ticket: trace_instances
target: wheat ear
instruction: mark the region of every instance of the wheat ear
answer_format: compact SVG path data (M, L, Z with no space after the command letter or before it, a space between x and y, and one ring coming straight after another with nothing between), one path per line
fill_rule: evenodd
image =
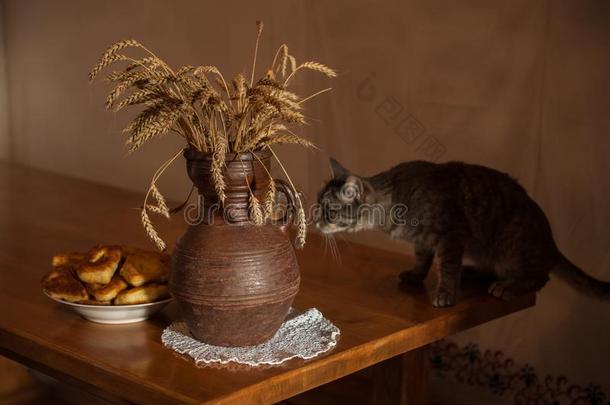
M320 72L324 74L328 77L336 77L337 75L335 71L327 66L317 62L311 61L301 63L300 68L304 68Z
M270 172L262 161L254 151L252 154L259 162L264 169L269 179L269 184L265 192L263 199L263 213L264 219L269 218L273 213L273 209L275 204L276 186L275 182Z
M295 187L291 179L282 163L279 159L277 155L271 147L272 146L266 146L272 154L282 170L294 192L294 195L298 203L299 207L294 207L297 209L297 213L296 224L298 228L297 231L297 237L295 241L296 247L300 249L305 245L306 241L306 236L307 226L305 218L304 206L298 192Z
M249 201L248 210L250 219L254 222L255 225L262 225L264 222L264 215L260 203L258 199L251 188L249 183L243 160L239 157L246 184L250 194Z
M146 210L153 213L169 218L169 216L166 216L166 211L165 211L157 205L147 204L146 206Z
M116 112L127 106L129 106L155 100L161 98L160 94L154 90L148 89L142 89L134 92L117 104L114 110Z
M264 196L263 204L263 214L265 218L269 218L273 213L275 203L276 187L275 181L270 177L270 181Z
M250 86L254 85L253 84L255 72L257 56L258 52L259 43L261 34L263 29L263 25L262 21L258 21L256 22L257 28L257 34L255 48L253 60L253 64L252 68Z
M104 53L101 58L101 60L107 59L112 55L121 50L128 47L143 47L137 40L133 39L125 39L116 42L109 47Z
M282 77L285 77L286 68L287 64L288 56L288 48L287 44L282 44L277 50L271 65L271 69L272 71L276 70L282 73ZM280 60L280 66L276 67L276 63L279 56Z
M227 84L223 75L216 66L200 66L195 68L193 72L194 76L200 76L206 73L212 73L217 76L220 80L224 89L231 105L231 95Z
M169 219L170 217L169 209L166 203L165 199L158 189L155 183L154 185L154 182L151 186L151 194L156 203L156 207L158 208L160 212L159 213L165 217Z
M175 160L182 152L180 149L176 154L161 165L154 174L151 180L151 184L144 198L144 202L141 211L141 222L148 236L156 245L161 251L165 250L166 246L165 242L160 238L153 225L147 212L148 208L152 212L161 211L160 202L161 200L165 208L168 212L165 200L160 193L156 186L156 182L163 173ZM148 203L148 199L151 193L159 205L151 207ZM155 198L155 190L158 195Z
M302 249L306 242L306 235L307 227L305 214L303 206L301 200L299 199L300 204L297 210L296 217L297 234L295 239L295 243L297 248Z
M275 144L295 144L303 146L307 148L315 147L315 145L310 141L293 134L275 134L274 136L267 139L263 139L258 143L257 143L256 147L262 147Z
M312 61L308 61L301 64L293 70L289 76L288 76L284 82L284 86L286 86L288 82L296 72L302 69L308 69L312 70L317 71L324 74L328 77L336 77L337 75L335 71L327 66L317 62Z
M215 190L218 196L221 203L224 203L226 197L225 192L226 187L223 174L223 168L225 164L226 152L226 140L222 135L217 137L217 142L216 147L212 155L211 173L214 183Z
M153 225L146 211L145 206L141 211L141 221L144 228L146 232L149 237L155 244L159 250L163 251L166 249L166 245L164 241L160 238Z
M256 225L262 225L264 222L264 215L260 203L258 199L252 191L250 191L249 208L250 217Z
M93 67L89 75L89 81L93 81L99 72L109 65L117 61L124 60L130 60L126 56L118 54L114 54L110 56L99 61L97 65Z

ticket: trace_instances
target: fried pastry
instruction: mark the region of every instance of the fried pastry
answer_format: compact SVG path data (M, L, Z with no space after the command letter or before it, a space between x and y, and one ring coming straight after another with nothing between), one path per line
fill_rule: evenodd
M55 268L44 277L41 282L43 290L53 298L73 302L85 300L89 298L88 294L84 286L76 277L72 269L66 266L60 266Z
M123 278L119 275L115 274L109 283L105 285L101 284L88 284L87 287L88 292L98 301L110 301L114 299L120 292L126 289L128 285Z
M84 262L87 257L86 253L74 252L66 252L62 253L59 253L53 256L52 261L52 266L54 267L63 266L76 267Z
M44 287L45 283L47 283L54 279L64 275L66 271L71 272L71 268L64 266L58 266L56 267L55 267L50 271L41 279L41 283Z
M150 252L132 248L127 248L127 256L121 268L120 274L131 286L138 287L150 282L161 282L166 281L169 273L169 257L167 254Z
M148 303L157 301L168 296L168 290L166 285L152 283L147 285L130 289L120 292L114 301L114 305L128 305Z
M121 260L122 254L121 248L117 246L99 246L92 249L89 253L86 260L77 268L77 274L81 281L93 284L109 284L114 274L118 267Z

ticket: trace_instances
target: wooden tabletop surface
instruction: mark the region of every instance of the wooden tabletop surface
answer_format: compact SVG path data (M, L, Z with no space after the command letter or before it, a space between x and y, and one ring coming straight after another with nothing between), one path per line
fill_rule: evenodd
M406 290L397 284L397 273L413 262L409 257L355 244L340 243L341 261L336 261L326 252L320 238L312 236L305 249L297 253L302 273L301 288L294 305L298 309L316 307L342 331L337 348L311 361L292 360L279 367L257 368L219 366L198 367L185 358L164 347L160 341L161 332L176 315L172 305L154 320L128 325L102 325L89 322L42 294L39 284L40 277L49 270L50 257L57 251L85 250L97 243L127 244L151 248L139 224L138 212L133 209L141 203L141 195L131 192L25 167L0 162L0 353L49 374L84 387L103 396L109 395L138 403L269 403L276 402L468 328L533 305L536 299L533 294L510 302L496 300L486 294L484 285L467 285L457 306L444 309L433 308L429 302L435 275L430 275L425 287ZM184 230L184 221L179 217L158 228L171 244Z

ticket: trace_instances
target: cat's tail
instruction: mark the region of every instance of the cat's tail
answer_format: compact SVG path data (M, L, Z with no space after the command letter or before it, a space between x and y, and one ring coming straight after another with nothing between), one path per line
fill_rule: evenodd
M606 300L610 300L610 282L605 282L597 279L589 275L575 265L562 255L560 255L560 260L557 266L553 269L553 273L580 292L586 295L592 296L599 299Z

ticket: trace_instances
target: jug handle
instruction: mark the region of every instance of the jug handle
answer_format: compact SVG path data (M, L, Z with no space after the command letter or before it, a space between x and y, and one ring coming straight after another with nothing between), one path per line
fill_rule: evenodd
M287 202L286 212L285 212L283 217L279 219L280 224L279 227L283 232L287 232L290 227L294 224L294 217L297 207L297 201L294 192L292 188L288 183L283 180L279 179L274 179L276 186L276 192L282 193L286 196Z

